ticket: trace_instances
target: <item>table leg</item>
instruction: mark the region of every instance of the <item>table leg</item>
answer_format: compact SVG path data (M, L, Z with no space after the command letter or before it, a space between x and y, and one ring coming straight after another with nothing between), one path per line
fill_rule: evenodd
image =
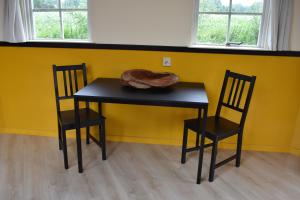
M198 147L200 144L200 135L198 132L196 135L196 143L195 147ZM199 109L198 112L198 120L200 121L202 117L202 109Z
M206 128L207 112L208 108L206 105L203 109L204 111L202 121L202 129L200 145L199 160L198 165L197 180L197 184L200 184L201 182L202 167L203 163L203 159L204 149ZM199 124L201 120L201 118L200 120L201 115L199 115ZM198 112L201 113L201 107ZM198 134L200 134L199 132Z
M98 112L101 117L103 113L102 110L102 103L100 102L98 102Z
M81 173L83 172L82 161L82 154L81 141L80 124L79 107L79 103L77 99L75 97L74 100L75 116L76 138L77 146L78 169L79 173Z
M105 122L103 122L100 129L101 133L101 140L102 160L106 160L106 142L105 127Z
M106 160L106 144L105 125L105 121L103 121L103 122L99 127L99 141L101 145L99 146L101 146L102 156L102 160ZM102 103L100 102L98 102L98 110L99 116L102 116L103 111L102 110Z

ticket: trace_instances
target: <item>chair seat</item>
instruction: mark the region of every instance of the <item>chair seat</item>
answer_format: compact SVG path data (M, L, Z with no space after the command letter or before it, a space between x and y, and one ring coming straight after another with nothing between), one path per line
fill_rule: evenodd
M213 140L218 139L218 140L227 138L238 133L239 129L240 129L239 124L233 122L229 120L225 119L221 117L217 118L214 116L212 116L207 118L206 131L206 137ZM200 132L201 134L202 126L202 119L200 123L199 123L198 119L190 119L184 121L187 128L192 130L196 132Z
M99 116L99 114L93 110L92 109L82 108L84 109L79 109L80 121L80 127L84 127L88 126L99 125L99 122L105 119L103 116ZM75 126L75 110L67 110L65 111L61 111L59 121L63 128L67 130L73 129L77 128Z

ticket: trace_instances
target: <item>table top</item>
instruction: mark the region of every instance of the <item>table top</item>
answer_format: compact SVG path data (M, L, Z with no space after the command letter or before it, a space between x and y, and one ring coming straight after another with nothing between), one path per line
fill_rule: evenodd
M170 87L166 88L138 89L126 86L122 86L119 79L109 78L98 78L88 85L77 92L74 96L74 98L80 101L88 101L95 102L112 103L129 104L150 105L163 106L186 107L191 107L195 108L208 105L208 100L204 85L203 83L180 82Z

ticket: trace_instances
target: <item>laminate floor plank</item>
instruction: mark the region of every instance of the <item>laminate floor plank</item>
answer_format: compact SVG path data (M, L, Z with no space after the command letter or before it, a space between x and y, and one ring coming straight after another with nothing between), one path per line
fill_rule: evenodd
M214 183L208 182L208 177L210 157L210 149L205 150L203 169L203 179L200 185L195 184L198 158L198 152L188 153L186 165L180 163L181 148L172 146L108 142L107 147L108 160L101 161L101 150L93 143L86 145L82 141L84 174L79 174L77 169L76 148L76 143L74 139L68 139L69 170L64 169L62 152L58 150L57 138L0 134L0 199L7 200L96 200L170 200L218 199L229 200L290 200L299 199L300 193L300 158L289 154L244 151L242 157L242 163L240 168L234 167L234 161L217 169ZM230 150L220 150L218 160L224 159L235 153Z

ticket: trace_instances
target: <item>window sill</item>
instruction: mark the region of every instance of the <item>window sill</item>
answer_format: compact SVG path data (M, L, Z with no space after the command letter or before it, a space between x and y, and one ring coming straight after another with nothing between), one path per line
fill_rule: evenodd
M88 49L96 49L119 50L124 50L147 51L175 52L198 53L223 54L242 55L250 55L273 56L281 56L300 57L300 51L269 51L258 48L232 47L217 46L199 45L195 45L187 47L181 46L164 46L138 45L114 44L92 43L88 41L76 41L78 42L70 41L61 41L63 40L55 41L44 41L46 40L40 41L35 40L30 42L18 43L0 42L0 46L21 47L29 47L52 48L65 48Z
M42 42L49 43L91 43L91 41L89 40L47 40L37 39L35 40L30 40L27 42L31 42L35 43L34 42L38 43Z
M206 49L214 49L219 50L217 49L224 50L245 50L262 51L266 51L262 48L249 46L225 46L209 45L193 45L189 46L189 48L193 48Z

